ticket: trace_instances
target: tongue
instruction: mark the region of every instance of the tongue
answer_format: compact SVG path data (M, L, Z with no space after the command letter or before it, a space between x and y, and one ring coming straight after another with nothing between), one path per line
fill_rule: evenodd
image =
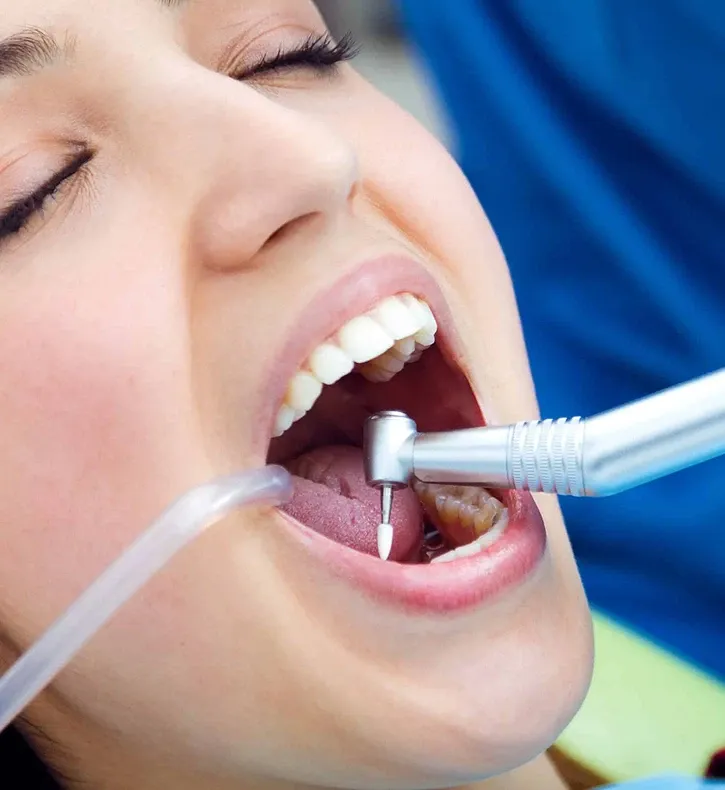
M380 493L365 482L362 450L347 446L332 446L314 450L300 457L288 465L294 476L295 491L292 500L283 508L285 512L310 528L337 542L364 553L377 556L377 528L381 518ZM400 561L410 561L418 558L422 544L423 530L423 513L417 496L410 488L395 492L391 521L394 528L394 538L390 559Z

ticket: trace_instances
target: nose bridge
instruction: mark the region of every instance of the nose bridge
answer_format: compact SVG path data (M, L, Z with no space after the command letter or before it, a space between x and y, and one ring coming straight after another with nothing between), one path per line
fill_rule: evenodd
M358 162L352 145L320 118L287 107L267 95L230 81L216 86L216 96L207 92L204 98L205 110L196 105L188 110L196 116L192 133L185 142L190 160L201 164L198 205L196 218L206 250L214 266L239 265L250 258L284 227L307 215L332 213L343 210L358 178Z
M316 117L275 104L261 97L266 109L260 134L263 150L262 155L269 153L271 160L268 164L272 170L284 176L285 188L291 188L297 193L319 202L322 211L328 203L334 204L347 199L358 174L358 162L351 144L329 126Z

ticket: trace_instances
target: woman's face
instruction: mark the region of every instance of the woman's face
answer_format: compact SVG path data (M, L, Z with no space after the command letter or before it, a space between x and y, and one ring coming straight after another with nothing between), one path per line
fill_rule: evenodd
M489 549L456 562L424 564L421 506L411 492L400 492L393 516L398 525L391 562L373 557L378 495L360 479L360 432L365 415L383 408L405 408L425 430L534 418L536 407L508 274L493 233L466 182L444 150L415 122L341 63L311 2L298 0L0 0L0 57L0 409L3 439L0 443L0 617L3 657L12 661L178 494L217 475L279 461L298 471L297 494L286 512L250 508L217 525L171 563L92 642L29 713L59 744L57 760L100 786L231 787L251 778L348 787L418 788L448 786L506 770L544 750L571 716L585 692L590 670L590 633L586 606L557 505L545 498L536 507L527 497L507 497L509 526ZM427 491L421 495L449 550L491 526L501 507L458 490ZM286 430L320 391L316 380L341 378L324 389L313 410ZM415 363L408 356L433 342L433 326L426 303L437 320L436 344ZM406 366L387 384L377 372ZM381 364L361 365L391 347Z

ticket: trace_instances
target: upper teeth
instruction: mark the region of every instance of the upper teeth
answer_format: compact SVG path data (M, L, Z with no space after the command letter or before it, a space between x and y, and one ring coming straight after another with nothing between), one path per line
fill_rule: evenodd
M289 383L285 398L276 419L274 435L280 436L309 411L320 396L323 386L333 384L346 375L357 365L360 373L371 381L389 381L407 364L417 360L424 349L434 344L437 325L431 310L426 303L410 294L402 294L386 298L365 314L351 319L332 336L315 348Z

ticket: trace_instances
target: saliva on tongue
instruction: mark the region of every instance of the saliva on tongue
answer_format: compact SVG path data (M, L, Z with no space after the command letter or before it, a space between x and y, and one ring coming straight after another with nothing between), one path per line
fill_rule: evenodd
M337 542L361 552L377 557L377 529L381 516L379 491L367 484L364 474L362 449L350 446L329 446L314 449L286 465L294 475L294 494L292 500L282 508L286 513L313 530ZM394 541L389 559L400 562L417 562L422 553L424 514L418 497L412 489L407 488L397 491L394 498L391 521L394 528Z

